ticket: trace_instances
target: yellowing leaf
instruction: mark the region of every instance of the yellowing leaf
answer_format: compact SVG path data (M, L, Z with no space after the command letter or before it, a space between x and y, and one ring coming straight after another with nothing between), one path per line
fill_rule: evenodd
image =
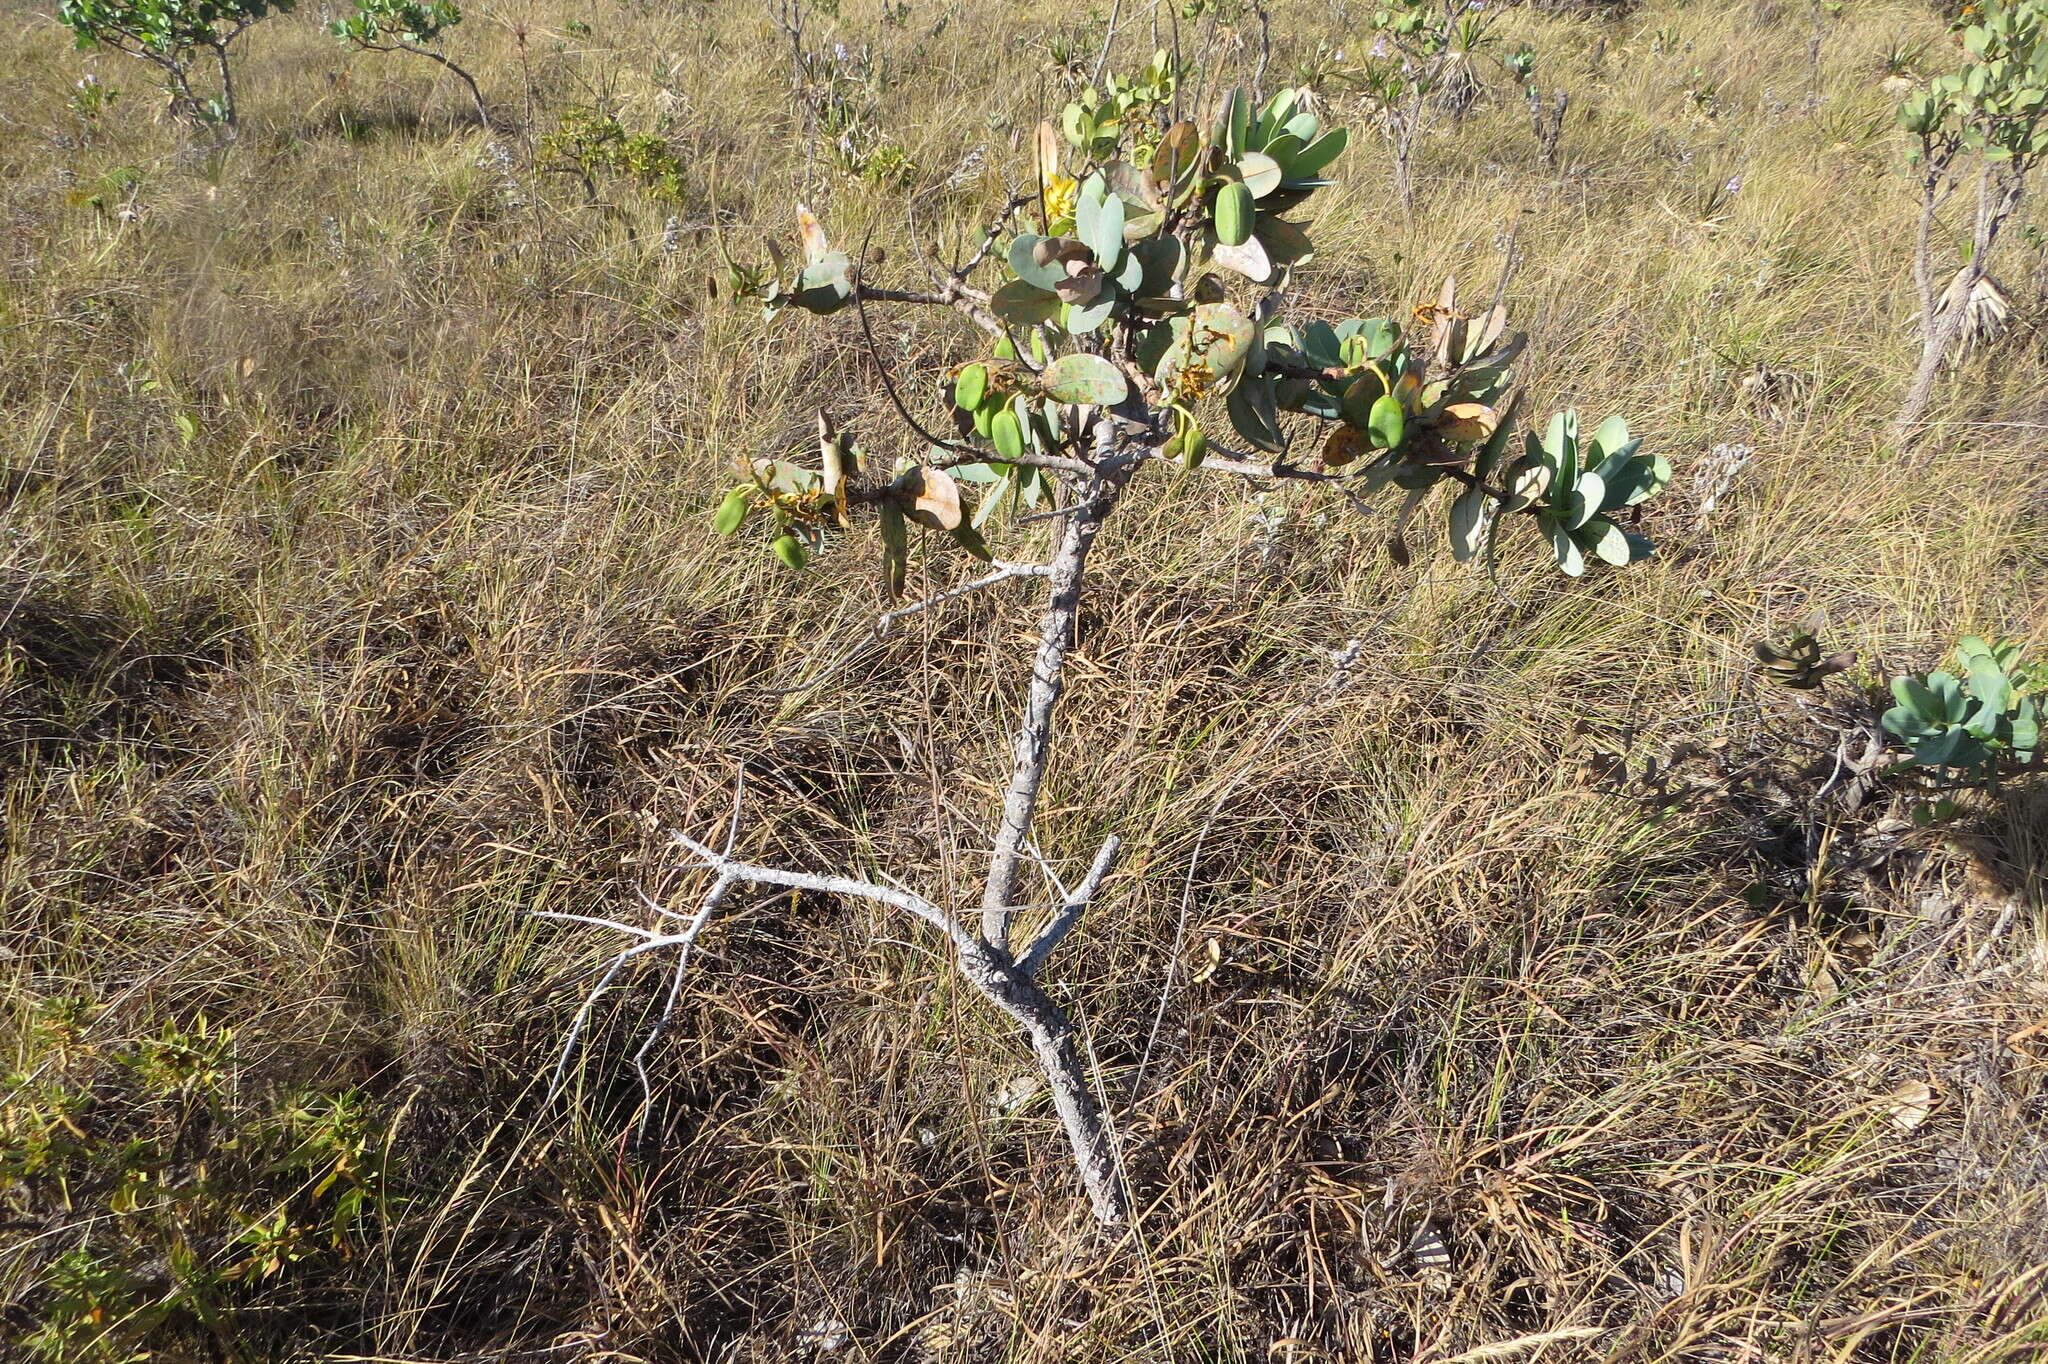
M828 239L820 221L807 207L799 205L797 209L798 230L806 254L807 264L817 265L830 251Z
M1365 432L1349 424L1342 424L1333 428L1325 443L1322 456L1325 465L1333 468L1345 465L1370 452L1372 448L1370 440Z

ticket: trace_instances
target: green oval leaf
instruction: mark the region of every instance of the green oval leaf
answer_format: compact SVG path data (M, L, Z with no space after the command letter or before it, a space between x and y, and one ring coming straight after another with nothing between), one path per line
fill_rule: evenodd
M1057 296L1024 280L1020 279L1007 282L995 290L990 300L991 311L1001 320L1013 326L1031 326L1050 321L1058 315L1062 304Z
M960 372L955 382L954 395L955 405L963 410L972 411L980 406L987 391L988 372L986 366L976 363L965 366Z
M1239 158L1237 165L1242 182L1253 198L1262 199L1280 187L1283 177L1281 165L1274 157L1260 152L1248 152Z
M1332 130L1311 142L1301 151L1292 157L1288 169L1290 179L1306 179L1314 176L1337 158L1348 146L1348 130L1340 127Z
M723 536L730 536L738 531L751 508L750 488L740 487L730 490L716 510L713 521L714 531Z
M1449 539L1454 558L1461 562L1467 562L1479 556L1485 548L1490 520L1487 513L1492 501L1479 486L1466 489L1453 501L1449 515Z
M1383 393L1372 404L1367 428L1378 448L1391 450L1399 447L1405 434L1405 414L1398 400L1390 393Z
M998 451L1006 460L1014 461L1022 457L1025 451L1022 427L1013 409L1007 405L994 414L990 422L990 438Z

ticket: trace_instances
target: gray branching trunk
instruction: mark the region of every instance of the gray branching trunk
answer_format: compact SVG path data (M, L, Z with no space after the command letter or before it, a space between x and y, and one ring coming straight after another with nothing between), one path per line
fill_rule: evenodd
M1053 1105L1063 1125L1075 1164L1097 1221L1114 1225L1128 1221L1130 1209L1119 1168L1115 1141L1093 1091L1075 1039L1075 1030L1067 1015L1020 964L1002 965L994 952L962 956L962 973L983 995L1012 1018L1024 1032L1048 1085Z
M1039 982L1040 971L1054 950L1072 930L1114 866L1121 845L1113 835L1105 841L1082 881L1070 891L1061 886L1053 912L1021 950L1011 950L1012 920L1021 909L1021 869L1049 762L1066 661L1075 643L1090 551L1138 462L1153 452L1118 453L1115 421L1105 413L1096 419L1094 462L1074 478L1058 547L1047 565L1006 565L969 586L974 589L1022 577L1047 577L1049 590L991 862L981 901L980 932L971 931L964 916L907 890L846 877L783 870L736 861L732 854L740 816L738 793L722 851L677 830L673 838L715 877L694 913L654 906L661 919L680 928L653 928L579 915L545 915L606 927L639 940L614 956L576 1018L555 1072L559 1089L592 1008L630 960L662 949L675 952L675 964L662 1015L634 1059L644 1089L652 1096L643 1062L670 1019L696 939L734 883L767 884L861 898L898 909L942 931L949 939L960 976L1019 1026L1044 1078L1094 1215L1102 1224L1123 1224L1132 1216L1115 1140L1091 1083L1071 1019ZM921 604L890 613L897 617L922 609Z
M1962 335L1973 290L1986 273L1988 259L2002 229L2024 199L2026 180L2024 171L1984 169L1979 180L1975 221L1969 258L1944 289L1933 261L1936 214L1946 195L1944 166L1930 167L1923 179L1921 212L1916 243L1914 277L1921 307L1922 354L1912 383L1894 421L1895 435L1910 435L1920 423L1951 352Z

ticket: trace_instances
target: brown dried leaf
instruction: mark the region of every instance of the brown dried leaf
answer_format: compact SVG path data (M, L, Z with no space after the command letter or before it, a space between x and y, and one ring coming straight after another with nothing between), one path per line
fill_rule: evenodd
M921 468L914 471L905 488L914 497L907 513L911 518L932 529L952 531L962 523L963 513L958 485L949 474L942 470Z
M1929 1084L1915 1080L1902 1084L1880 1103L1880 1107L1898 1130L1909 1132L1915 1129L1925 1121L1938 1101L1936 1093Z
M1033 144L1033 166L1041 191L1054 176L1059 174L1061 139L1059 131L1052 121L1044 120L1035 128Z

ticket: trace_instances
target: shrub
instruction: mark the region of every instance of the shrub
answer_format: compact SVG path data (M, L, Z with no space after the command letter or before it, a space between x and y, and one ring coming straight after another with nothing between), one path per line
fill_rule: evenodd
M80 48L110 47L153 63L163 72L173 114L197 122L234 128L238 117L230 47L251 26L274 13L292 11L296 0L60 0L57 17L72 31ZM218 78L215 93L206 96L196 84L196 65L210 55Z
M482 122L488 127L494 121L476 80L465 68L432 48L447 31L461 22L461 11L452 0L357 0L354 12L327 25L329 32L345 44L367 52L408 52L434 61L463 82Z
M1172 470L1328 487L1354 502L1391 489L1400 495L1388 552L1405 564L1408 529L1441 489L1449 547L1459 560L1489 559L1502 521L1525 516L1567 575L1648 555L1631 510L1663 488L1671 472L1616 416L1589 428L1569 409L1515 443L1512 366L1523 348L1500 299L1466 312L1452 283L1410 316L1294 321L1284 287L1313 244L1299 217L1348 141L1346 130L1325 128L1302 90L1286 89L1261 102L1232 91L1207 127L1173 121L1153 98L1083 97L1034 134L1035 192L1014 197L971 258L949 270L933 263L931 289L877 288L864 277L871 252L836 249L813 214L798 210L804 263L793 275L771 242L772 267L733 265L732 288L777 313L857 311L872 352L867 309L885 304L943 309L984 333L979 355L931 376L950 436L919 419L877 355L877 371L900 415L927 442L927 458L863 474L860 451L821 417L816 468L786 458L755 461L715 510L716 530L734 537L751 525L777 561L801 569L861 513L875 516L889 591L907 585L911 525L943 533L990 572L883 616L877 627L1003 582L1045 578L1048 592L977 923L883 875L871 881L746 864L733 855L742 813L738 796L722 850L681 830L674 837L714 877L694 913L664 909L665 929L586 919L640 938L615 959L571 1033L571 1049L602 988L631 957L672 947L679 979L697 935L734 884L774 884L866 898L904 912L945 934L964 978L1019 1025L1038 1057L1097 1218L1117 1223L1131 1212L1117 1154L1064 1013L1038 980L1114 867L1120 842L1110 833L1079 883L1038 914L1022 883L1094 544L1126 497L1173 498ZM1060 527L1048 562L994 561L981 529L1000 505L1049 503ZM1165 88L1144 76L1112 92ZM1015 932L1028 913L1036 925L1028 940ZM977 511L962 482L984 487Z
M1911 159L1919 179L1921 207L1913 273L1920 302L1921 360L1895 423L1900 430L1911 429L1925 411L1942 364L2001 330L2005 308L2003 292L1987 269L2002 229L2023 202L2030 173L2048 148L2048 0L1989 0L1967 8L1953 26L1965 54L1964 65L1904 100L1897 115L1913 141ZM1961 267L1942 284L1934 239L1939 213L1965 182L1976 180L1974 224Z

